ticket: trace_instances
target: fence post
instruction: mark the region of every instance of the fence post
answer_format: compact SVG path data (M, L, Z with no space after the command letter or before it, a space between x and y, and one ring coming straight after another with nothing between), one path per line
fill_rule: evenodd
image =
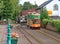
M11 44L11 32L10 23L10 19L8 19L8 31L7 40L7 44Z

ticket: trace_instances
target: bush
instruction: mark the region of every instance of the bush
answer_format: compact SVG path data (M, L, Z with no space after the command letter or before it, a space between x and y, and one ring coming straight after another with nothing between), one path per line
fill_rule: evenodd
M60 33L60 20L55 20L43 19L42 22L42 27L45 28L47 27L45 26L49 23L53 26L54 30L55 30Z
M56 20L55 21L54 20L52 24L57 30L57 32L60 32L60 20Z
M49 20L47 19L43 19L42 22L42 27L45 28Z

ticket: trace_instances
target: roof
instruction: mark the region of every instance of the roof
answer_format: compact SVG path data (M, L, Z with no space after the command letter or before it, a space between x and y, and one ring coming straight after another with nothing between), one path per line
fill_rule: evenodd
M49 0L45 2L35 9L39 9L45 6L54 0Z
M35 12L35 8L33 8L31 9L22 11L21 14L22 15L26 15L30 12Z

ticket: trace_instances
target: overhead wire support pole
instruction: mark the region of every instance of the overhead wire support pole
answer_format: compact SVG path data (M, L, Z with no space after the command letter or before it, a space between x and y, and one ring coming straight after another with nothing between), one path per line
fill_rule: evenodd
M10 19L8 19L8 31L7 40L7 44L11 44L11 30L10 23Z

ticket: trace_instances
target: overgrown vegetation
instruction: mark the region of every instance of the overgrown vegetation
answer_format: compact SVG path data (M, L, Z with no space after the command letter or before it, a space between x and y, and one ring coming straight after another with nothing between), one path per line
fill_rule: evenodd
M9 19L7 18L13 19L17 16L19 15L20 9L20 5L18 4L19 0L0 0L0 15L1 19ZM13 18L13 16L14 16L14 17Z
M60 31L60 20L54 20L52 23L52 25L56 28L59 33Z
M42 22L42 27L45 28L46 28L46 26L49 21L48 19L43 19Z
M54 28L56 29L53 29L60 33L60 20L55 20L43 19L42 24L43 27L46 28L46 26L49 22L53 27Z
M24 2L24 4L22 6L22 11L34 8L38 7L37 4L34 5L29 2Z
M41 15L41 19L50 19L50 16L49 18L47 10L48 9L44 8L43 7Z

